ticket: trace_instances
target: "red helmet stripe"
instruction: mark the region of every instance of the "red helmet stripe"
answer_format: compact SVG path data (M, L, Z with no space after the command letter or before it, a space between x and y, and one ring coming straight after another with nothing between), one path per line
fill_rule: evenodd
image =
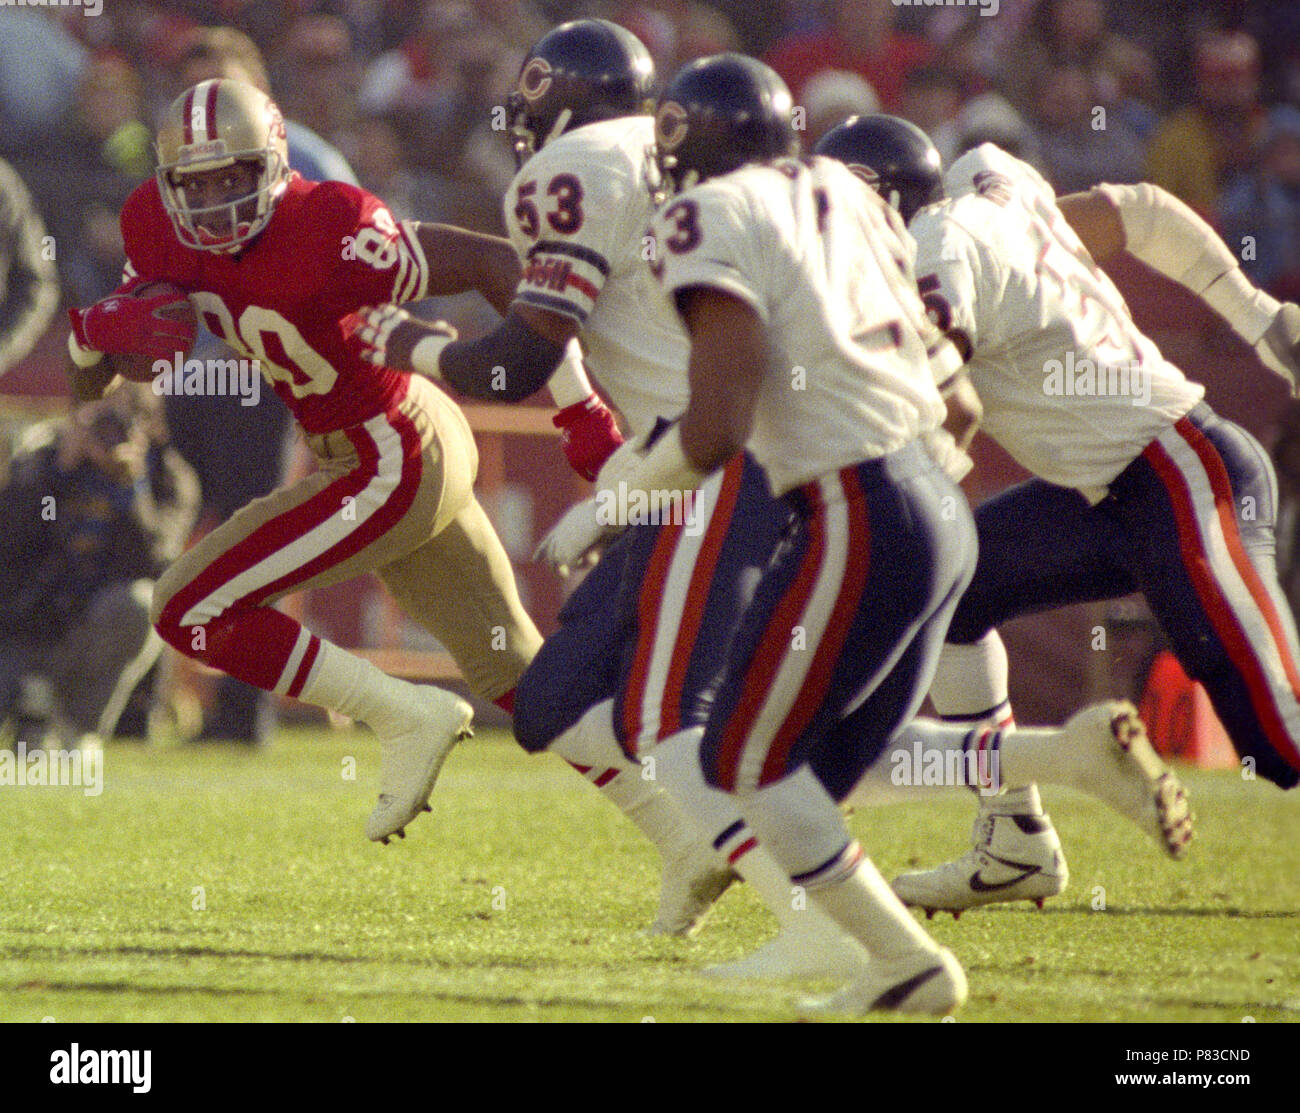
M215 79L210 82L205 106L206 110L207 140L215 140L219 138L217 127L216 110L218 90L222 79Z
M184 146L192 145L193 141L192 113L195 88L191 88L188 93L182 111L182 118L184 122Z

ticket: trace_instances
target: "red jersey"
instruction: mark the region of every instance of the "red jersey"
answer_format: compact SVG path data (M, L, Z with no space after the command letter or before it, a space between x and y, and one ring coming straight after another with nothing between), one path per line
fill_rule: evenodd
M135 189L122 209L121 224L128 261L124 275L169 281L186 289L207 328L247 358L259 360L263 375L309 434L324 433L363 422L381 413L390 413L406 395L407 376L403 372L374 366L361 358L362 344L352 336L360 323L356 312L366 306L419 299L427 293L428 265L411 221L398 224L378 197L341 182L309 182L294 173L265 230L238 254L219 254L185 246L177 239L154 178Z

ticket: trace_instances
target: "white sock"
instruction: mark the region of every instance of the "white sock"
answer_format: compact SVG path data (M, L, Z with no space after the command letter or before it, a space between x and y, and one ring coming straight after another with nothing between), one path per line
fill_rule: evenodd
M607 700L590 708L577 723L552 741L547 749L562 758L587 779L637 827L668 858L688 848L699 836L677 805L650 774L653 768L631 761L623 752L614 733L612 717L613 700Z
M945 643L942 649L938 666L929 694L937 712L943 719L971 722L991 720L995 726L1002 727L1012 722L1008 688L1009 663L1005 646L996 630L991 630L977 642L969 644Z
M806 764L782 780L737 798L741 812L771 854L797 885L801 875L815 873L852 841L838 806Z
M823 881L808 879L807 884L809 895L816 906L869 951L873 957L887 962L919 950L936 951L937 945L916 921L893 892L871 860L863 855L858 843L854 842L840 854L840 861L828 863L822 872L827 878Z
M917 924L849 833L837 806L806 765L783 780L746 796L741 802L745 813L782 866L789 872L793 884L804 888L816 907L872 954L887 961L920 948L935 950L935 944Z
M316 660L299 696L305 702L324 707L365 723L379 735L397 734L410 724L412 701L418 686L388 675L371 663L321 638Z
M660 743L651 755L657 781L671 794L691 823L753 890L777 919L782 929L798 930L805 926L806 914L796 907L796 891L788 874L761 844L741 815L736 797L707 785L702 773L699 751L703 728L695 728L674 735Z
M1002 733L998 744L1000 768L1003 784L1009 786L1031 785L1037 782L1074 787L1087 791L1094 782L1087 772L1079 770L1076 757L1062 740L1060 728L1019 728L1014 731Z

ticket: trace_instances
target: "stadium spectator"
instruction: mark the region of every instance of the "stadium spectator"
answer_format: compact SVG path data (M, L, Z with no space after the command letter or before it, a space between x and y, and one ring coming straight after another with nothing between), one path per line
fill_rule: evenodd
M1260 64L1258 43L1244 32L1212 33L1197 46L1195 69L1197 94L1195 103L1173 112L1154 132L1148 149L1146 179L1167 189L1212 221L1217 215L1221 192L1232 174L1248 168L1267 130L1267 111L1260 102Z
M1257 164L1232 178L1223 192L1220 209L1225 239L1242 256L1242 267L1254 282L1284 300L1300 300L1300 108L1282 104L1269 111L1267 137Z
M942 137L950 148L955 142L954 134L957 118L963 103L963 85L959 76L945 65L922 65L911 71L905 79L901 96L899 114L928 133L942 151Z
M51 248L38 212L22 180L9 164L0 159L0 378L12 366L27 355L53 317L59 302L59 285Z
M38 149L60 130L69 104L73 102L87 57L85 49L59 25L52 11L0 5L0 156L7 157Z
M505 43L492 25L480 19L467 4L441 2L428 5L416 32L397 49L374 60L365 72L358 100L363 114L388 118L401 137L409 160L460 192L459 224L494 231L500 230L500 197L514 172L513 155L500 130L493 130L493 114L514 82L522 57Z
M1001 89L1021 112L1031 111L1035 90L1040 87L1045 74L1069 64L1082 66L1094 82L1100 103L1114 109L1131 100L1151 106L1155 102L1154 65L1147 53L1130 40L1107 29L1104 0L1044 0L1032 16L1011 59L1003 62Z
M1036 137L1032 128L1004 97L996 93L987 93L970 99L961 109L951 131L952 150L935 142L945 163L969 150L986 142L990 142L1041 169L1041 160Z
M686 0L624 0L613 7L612 20L634 33L650 50L658 74L672 74L687 62L699 57L739 50L740 40L728 17L714 5Z
M69 139L47 165L51 189L60 211L50 217L68 298L74 301L95 299L117 286L125 258L116 214L131 191L152 172L152 129L146 124L141 78L132 64L121 54L101 54L91 59L80 83Z
M295 20L289 27L280 65L276 69L276 86L284 92L281 106L286 118L297 121L337 147L350 147L356 132L357 113L356 92L360 82L360 63L354 54L348 25L341 18L325 15L307 15Z
M986 0L983 6L949 6L933 9L925 35L938 49L945 65L958 73L962 81L972 92L983 91L995 84L1009 60L1015 56L1018 41L1041 0L998 0L996 19L983 15L984 11L991 9L991 0Z
M82 406L42 443L39 439L12 460L8 480L0 490L0 514L6 525L0 533L0 718L16 718L15 742L36 745L54 728L63 746L100 732L111 736L113 723L101 720L121 677L145 652L156 654L162 643L150 638L148 611L153 579L181 552L197 508L197 483L190 469L160 438L156 407L147 391L121 389L102 401Z
M818 33L794 35L778 42L764 59L785 79L797 103L801 103L806 82L817 73L830 68L858 73L874 87L886 112L895 112L899 107L904 79L912 69L931 60L935 50L926 40L894 30L897 7L889 0L832 0L830 28Z
M1042 72L1035 95L1035 128L1041 160L1048 179L1059 194L1085 190L1101 182L1132 183L1141 180L1143 165L1143 145L1141 139L1117 112L1109 111L1099 103L1098 91L1089 71L1078 63Z
M361 111L371 115L398 112L416 112L430 108L436 96L437 86L447 77L442 68L449 60L439 48L445 39L459 39L474 32L478 24L470 5L456 2L437 2L428 4L415 31L397 47L382 54L366 67L358 95Z
M828 69L813 76L806 84L803 97L803 106L806 112L806 127L801 140L805 148L810 148L828 131L850 116L880 112L880 103L875 91L867 81L855 73Z
M454 189L447 183L424 170L411 165L407 159L397 129L385 117L363 117L358 128L353 163L361 186L384 200L397 219L455 222L453 218L457 203Z

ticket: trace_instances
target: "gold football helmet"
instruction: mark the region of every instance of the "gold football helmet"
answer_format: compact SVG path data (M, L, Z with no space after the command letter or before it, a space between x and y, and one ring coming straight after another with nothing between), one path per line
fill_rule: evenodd
M190 247L221 253L235 252L264 229L288 183L290 174L285 126L280 110L270 98L251 85L228 79L210 79L193 86L172 103L157 137L158 167L157 176L164 204L180 241ZM251 192L215 203L194 204L184 188L186 177L233 166L246 163L254 171L256 186Z

